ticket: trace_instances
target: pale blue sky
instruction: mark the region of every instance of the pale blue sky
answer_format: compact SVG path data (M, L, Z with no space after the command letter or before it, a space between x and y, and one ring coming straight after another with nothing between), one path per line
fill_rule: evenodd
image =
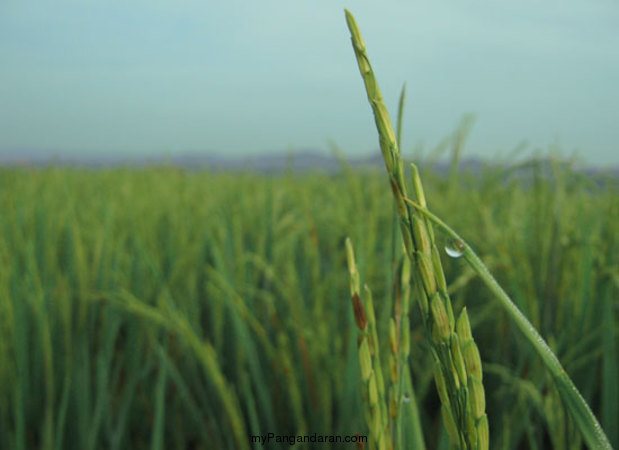
M135 156L195 152L241 155L311 149L327 152L332 141L347 155L365 155L377 149L376 133L351 48L342 10L347 6L357 17L388 105L394 112L401 83L407 82L408 94L403 150L409 153L421 143L428 151L455 127L464 113L473 112L478 116L466 148L467 156L504 156L521 141L528 140L530 151L560 146L565 157L575 152L589 164L619 164L619 3L613 0L515 1L338 1L334 0L190 1L147 0L33 2L2 0L0 4L0 155L28 149L46 154L69 155L128 152Z

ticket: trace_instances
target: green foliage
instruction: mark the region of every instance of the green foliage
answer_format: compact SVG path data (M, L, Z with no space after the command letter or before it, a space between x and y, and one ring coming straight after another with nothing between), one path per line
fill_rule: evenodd
M367 434L362 402L356 327L351 308L344 247L345 235L355 242L357 267L365 283L372 286L378 331L388 337L390 311L383 306L392 293L392 201L388 182L381 171L354 171L344 165L337 175L315 174L270 176L189 172L167 167L129 170L0 169L0 448L30 449L35 448L249 448L249 434ZM582 175L561 164L536 163L507 169L492 167L448 181L422 166L426 196L432 200L432 210L453 225L487 263L496 278L544 336L607 431L614 446L619 445L613 427L619 419L617 342L619 326L618 197L616 180ZM487 414L492 423L489 448L582 448L581 441L542 363L462 259L441 258L455 311L465 304L483 364ZM439 448L445 441L440 431L441 409L433 384L433 364L424 342L419 308L411 307L410 369L428 448ZM381 351L389 355L389 339L383 339Z

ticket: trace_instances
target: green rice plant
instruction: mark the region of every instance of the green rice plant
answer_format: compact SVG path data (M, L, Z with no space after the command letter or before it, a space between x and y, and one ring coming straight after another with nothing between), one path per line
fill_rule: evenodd
M482 380L481 360L472 336L466 310L459 317L456 325L439 255L431 226L426 218L420 215L406 203L407 193L404 177L403 163L391 121L370 63L360 31L352 14L346 9L346 20L350 31L354 51L374 115L379 137L380 146L395 200L406 254L410 260L413 280L422 316L435 364L435 381L442 404L443 421L452 442L462 449L487 449L489 445L488 421L485 412L485 396ZM413 165L413 186L415 197L422 204L426 204L422 185L415 166Z
M364 283L372 288L387 411L392 389L400 389L401 407L390 432L397 448L423 448L414 440L422 437L428 448L449 449L434 381L433 357L427 346L422 316L410 307L410 355L398 384L392 383L390 321L396 322L395 306L407 287L400 237L391 238L393 195L385 186L385 172L343 163L332 172L264 174L182 170L172 167L86 169L77 167L0 167L0 449L168 448L237 449L250 434L307 432L369 435L364 409L357 343L359 332L350 309L344 240L350 235L361 280L360 296L365 305ZM584 172L564 162L532 161L488 165L473 173L460 170L456 190L427 160L418 161L431 211L464 236L514 302L546 340L601 423L613 447L617 448L617 350L619 342L618 184L616 176ZM466 306L475 341L481 354L488 415L492 420L491 449L583 448L585 444L540 357L463 257L442 259L454 312ZM214 379L222 379L234 395L241 432L235 434ZM220 374L208 370L200 354L214 361ZM435 228L437 248L441 249L448 237ZM302 444L308 449L324 449L324 444Z
M412 165L415 200L407 198L403 177L402 163L390 119L368 58L362 37L352 14L346 10L346 20L352 36L353 46L359 67L374 114L379 135L381 148L402 222L401 227L407 252L416 267L426 295L424 303L424 292L418 288L422 313L428 312L428 303L435 326L431 328L437 365L436 382L443 406L443 416L447 430L453 442L464 448L469 448L481 442L488 446L488 426L484 411L485 401L479 352L472 338L466 310L461 314L456 325L457 333L453 333L453 316L447 290L441 288L445 283L428 219L451 237L453 248L447 250L454 256L463 255L473 269L496 296L512 319L532 344L553 378L558 392L588 445L594 448L612 448L600 425L581 395L546 342L494 279L487 268L465 242L452 230L435 216L428 212L420 180L416 168ZM467 409L449 406L458 401L458 380L469 388L460 404L467 405ZM437 343L453 352L447 357L443 356L436 348ZM437 285L444 294L443 298L436 295ZM455 389L447 389L453 377ZM464 410L474 425L470 427ZM421 221L417 216L420 212L424 216ZM455 170L452 165L452 185ZM477 433L469 432L477 427ZM444 365L451 360L452 366Z
M389 406L386 400L385 386L380 355L380 343L378 339L377 324L371 291L365 285L365 307L362 303L360 292L360 277L356 265L353 248L350 239L347 238L346 243L347 258L350 277L350 287L355 323L360 332L358 344L359 354L359 361L363 386L364 399L367 405L366 412L366 418L370 432L370 447L385 450L393 448L393 437L390 430Z
M552 350L543 338L497 282L483 262L465 241L452 229L441 220L430 212L425 206L406 198L407 203L423 214L452 239L453 251L464 258L492 292L508 314L534 348L554 380L556 388L563 402L579 429L585 441L591 448L608 449L612 448L600 424Z
M145 304L127 293L121 293L118 297L108 300L111 304L127 311L155 326L162 327L178 335L191 349L196 359L203 367L219 394L222 406L221 411L229 422L236 448L242 449L249 448L245 432L237 395L227 382L219 366L214 349L210 343L201 341L192 329L186 318L167 308L155 308ZM165 397L164 391L166 387L166 366L161 365L158 372L155 390L156 406L154 427L151 440L153 448L162 448L163 412Z
M366 405L366 418L370 432L370 447L379 449L412 448L416 450L425 450L425 444L413 387L408 368L408 360L410 352L410 327L408 313L409 267L408 260L404 259L396 281L396 295L394 307L394 316L390 318L388 330L389 341L388 374L389 389L386 396L385 381L382 368L384 364L380 357L381 342L378 337L376 316L371 291L366 285L363 302L360 293L360 277L356 264L352 242L348 237L346 243L347 262L350 276L350 289L355 322L359 332L358 346L364 398ZM409 423L405 423L403 418L406 413Z
M383 308L390 316L388 325L389 351L387 367L388 379L388 399L380 399L387 402L387 415L383 412L382 421L387 424L378 436L374 430L375 426L372 421L374 405L366 402L368 408L366 414L370 428L372 443L377 442L384 447L397 448L413 448L419 450L425 450L425 445L419 411L408 366L408 361L410 354L410 320L409 316L410 292L410 260L395 249L403 244L398 237L398 218L395 201L392 214L391 239L391 265L393 269L387 276L387 286L391 288L391 302L386 301ZM351 292L355 321L361 334L358 343L360 348L368 339L373 350L381 347L376 330L376 316L369 288L365 287L367 297L366 308L370 308L369 315L371 319L368 323L359 290L360 277L357 269L351 240L347 237L346 244L347 262L350 274ZM402 120L406 90L404 85L401 92L398 111L397 140L401 141ZM385 365L376 354L376 363L381 371L380 366ZM360 358L365 353L361 351Z

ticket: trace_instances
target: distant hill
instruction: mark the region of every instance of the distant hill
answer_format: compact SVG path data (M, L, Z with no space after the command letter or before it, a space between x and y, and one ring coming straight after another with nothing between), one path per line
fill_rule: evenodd
M378 149L374 154L363 157L348 157L311 151L304 151L292 153L270 153L258 155L235 157L207 154L183 154L160 157L127 157L111 154L72 156L49 156L38 153L24 153L0 154L0 166L11 167L80 167L89 168L132 167L143 167L159 165L168 165L189 170L234 171L249 171L270 174L274 173L318 171L332 173L340 171L342 167L380 169L384 167L381 153ZM490 162L477 158L464 158L459 165L459 171L464 172L476 173L488 166L509 166L504 163ZM579 167L579 171L589 174L603 173L619 179L619 167L603 168ZM424 164L430 164L437 173L446 174L450 171L449 162L444 160L430 162L424 160ZM541 161L545 172L552 170L550 160L528 160L530 161L518 164L523 169L536 163L538 167Z
M380 153L367 157L342 159L330 154L310 151L292 153L268 153L260 155L231 157L206 153L202 154L196 153L151 157L122 156L110 154L70 156L48 156L37 153L16 153L5 155L0 154L0 165L9 166L28 166L32 167L59 166L69 166L95 168L110 167L140 167L156 165L170 165L183 168L196 170L205 169L218 171L239 170L255 171L264 173L317 170L330 172L337 171L343 163L356 166L380 167L382 163L382 157Z

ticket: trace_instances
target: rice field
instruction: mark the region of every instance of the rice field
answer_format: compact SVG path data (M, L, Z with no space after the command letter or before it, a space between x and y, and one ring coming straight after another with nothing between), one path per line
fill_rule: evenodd
M368 435L358 350L358 332L351 304L345 240L352 239L360 279L372 289L378 336L389 336L393 289L401 242L387 176L384 171L353 169L343 162L337 173L278 174L190 172L166 166L138 169L0 168L0 449L180 448L207 449L280 448L290 444L251 442L251 435ZM585 174L564 162L532 161L512 166L487 166L477 173L460 172L444 178L419 161L429 209L449 223L475 250L517 305L547 341L601 423L612 445L619 446L619 352L618 180L613 176ZM541 360L473 270L460 258L451 258L441 250L449 241L436 229L435 235L454 312L466 306L473 335L483 361L483 382L492 449L583 449L584 443ZM434 380L432 357L416 301L410 307L410 353L406 366L411 374L414 401L408 400L421 425L420 448L450 448ZM296 443L297 448L346 448L344 444L308 443ZM382 355L389 354L389 338L380 339Z

